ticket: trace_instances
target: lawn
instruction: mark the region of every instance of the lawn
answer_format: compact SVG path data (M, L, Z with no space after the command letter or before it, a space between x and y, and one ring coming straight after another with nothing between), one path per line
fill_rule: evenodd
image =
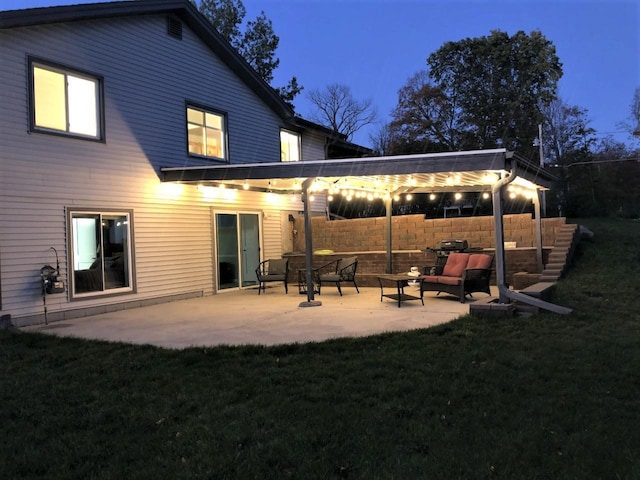
M4 479L341 479L640 479L640 232L639 220L581 220L595 232L595 238L581 242L572 269L555 290L555 301L575 309L569 317L549 314L503 319L466 316L439 327L410 332L279 347L225 347L176 351L150 347L60 338L43 334L0 332L0 476Z

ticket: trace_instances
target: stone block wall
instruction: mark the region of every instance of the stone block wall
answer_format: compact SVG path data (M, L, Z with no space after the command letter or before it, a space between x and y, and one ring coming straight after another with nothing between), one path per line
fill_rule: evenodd
M435 265L435 252L425 252L426 247L433 248L442 240L453 238L466 239L471 247L492 253L496 250L493 217L469 217L442 219L424 219L424 215L405 215L392 218L392 273L408 272L411 266L421 267ZM312 223L314 251L329 250L334 253L330 255L314 255L313 263L315 268L334 260L350 255L358 255L359 261L357 283L363 286L377 286L375 275L386 271L386 217L328 221L323 217L313 217ZM531 214L504 216L504 242L516 242L517 248L505 249L506 281L513 284L515 272L538 272L535 243L536 226ZM297 269L305 269L304 244L304 220L296 217L293 228L298 232L294 236L294 252L288 254L292 271L289 281L297 283ZM543 231L543 264L547 263L548 256L560 227L565 224L565 218L545 218L542 223Z
M442 240L451 238L466 239L470 247L481 248L495 248L494 222L492 216L476 217L462 217L443 219L425 219L423 215L392 216L392 250L423 250L428 247L434 247ZM322 217L312 217L312 238L314 250L332 250L336 252L381 251L386 250L386 218L382 217L359 219L329 221ZM531 214L504 215L504 242L516 242L517 247L535 247L536 226ZM550 246L554 244L558 228L565 223L565 218L544 218L542 222L543 246ZM297 217L294 221L294 252L304 252L304 220Z

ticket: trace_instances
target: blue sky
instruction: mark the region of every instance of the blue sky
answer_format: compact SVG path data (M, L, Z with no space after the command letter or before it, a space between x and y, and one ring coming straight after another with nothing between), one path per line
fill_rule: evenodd
M446 42L486 35L495 29L508 32L540 30L555 46L564 70L559 86L560 97L568 103L586 109L599 138L611 135L618 140L631 143L629 135L623 132L618 123L630 120L630 107L635 89L640 83L640 3L635 0L490 0L242 0L247 10L247 19L253 19L264 9L281 41L277 53L280 63L273 82L275 86L285 85L294 74L305 90L295 101L297 113L307 117L312 107L305 97L305 92L335 83L348 85L356 99L372 98L382 122L386 122L397 101L397 92L412 74L426 67L426 57ZM1 10L90 2L82 0L0 0ZM369 134L378 129L372 127L355 135L354 142L369 145Z

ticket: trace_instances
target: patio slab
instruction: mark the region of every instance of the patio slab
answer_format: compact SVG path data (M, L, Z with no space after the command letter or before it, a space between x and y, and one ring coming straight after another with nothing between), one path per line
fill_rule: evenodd
M226 292L211 296L160 304L42 325L24 327L22 331L36 331L57 335L140 344L149 344L166 348L180 349L196 346L237 345L270 345L324 341L331 338L365 336L387 332L424 328L450 321L469 312L469 305L475 299L468 299L466 304L460 303L457 298L443 294L436 298L432 292L426 292L424 307L418 300L405 303L398 309L397 302L385 298L380 302L380 288L361 288L358 295L353 288L344 287L342 297L332 288L323 289L323 294L316 297L323 305L314 307L300 307L301 302L306 301L306 295L300 295L292 289L285 295L282 286L274 285L258 296L256 290ZM478 293L475 298L480 299L483 295Z

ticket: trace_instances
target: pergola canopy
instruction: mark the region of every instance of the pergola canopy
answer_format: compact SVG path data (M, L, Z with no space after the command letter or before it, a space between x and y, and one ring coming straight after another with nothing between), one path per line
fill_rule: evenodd
M327 190L344 188L390 194L401 193L427 193L439 191L489 191L494 183L512 171L517 162L518 167L516 183L533 190L549 188L556 178L533 163L506 149L485 150L329 160L290 162L214 165L205 166L161 168L162 180L209 185L235 186L279 193L299 192L302 181L311 178L315 178L319 189Z

